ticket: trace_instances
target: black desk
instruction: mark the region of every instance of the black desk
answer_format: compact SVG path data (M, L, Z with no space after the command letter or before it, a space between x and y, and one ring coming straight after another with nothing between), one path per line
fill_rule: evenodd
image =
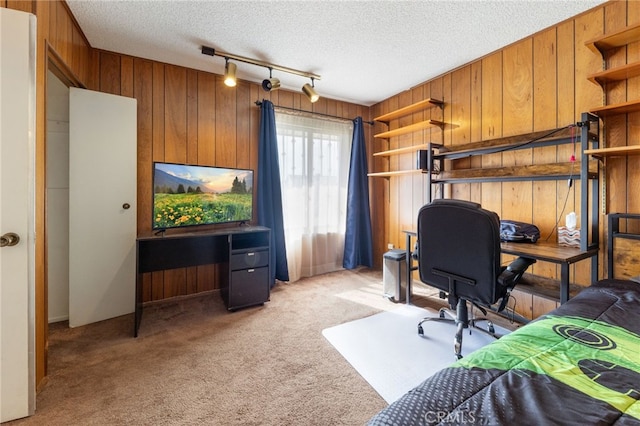
M592 258L592 282L597 281L598 267L597 258L598 252L598 248L592 248L585 251L576 248L559 246L556 244L538 242L534 244L518 243L501 243L501 249L502 253L509 254L516 256L529 258L561 265L561 277L559 283L560 302L564 303L569 300L570 278L570 265L577 262L588 258ZM412 275L412 271L418 268L413 266L413 261L411 257L411 245L412 237L416 237L416 232L405 230L406 238L407 285L406 290L406 304L410 303Z
M134 337L137 337L143 311L142 290L142 274L156 271L210 264L223 263L230 264L228 281L222 284L221 292L229 310L262 303L268 300L270 287L270 268L269 253L270 232L269 228L256 226L254 227L239 227L220 230L175 234L160 236L153 235L137 237L136 246L136 296L134 330Z

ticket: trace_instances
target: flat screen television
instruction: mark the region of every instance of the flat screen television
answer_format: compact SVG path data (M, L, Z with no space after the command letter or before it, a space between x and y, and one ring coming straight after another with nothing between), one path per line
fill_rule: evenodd
M180 164L161 162L154 162L153 179L153 208L152 229L157 230L202 225L251 222L253 209L253 171L248 169L229 168Z

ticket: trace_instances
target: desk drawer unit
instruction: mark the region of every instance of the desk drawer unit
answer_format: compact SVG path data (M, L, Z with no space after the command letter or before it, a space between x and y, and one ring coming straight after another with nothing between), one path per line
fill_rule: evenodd
M269 232L234 234L230 240L229 261L229 274L228 285L222 289L222 295L228 310L234 310L246 307L263 304L270 299L270 263Z

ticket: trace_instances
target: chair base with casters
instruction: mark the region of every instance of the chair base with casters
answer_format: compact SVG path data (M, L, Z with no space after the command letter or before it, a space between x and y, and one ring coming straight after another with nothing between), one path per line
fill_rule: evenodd
M495 334L495 328L492 321L485 317L477 318L473 315L470 318L469 313L467 299L456 297L455 292L455 286L457 282L465 283L471 285L475 285L475 280L433 268L432 272L437 275L448 279L450 292L448 296L449 304L452 309L455 305L455 312L446 308L441 308L437 317L426 317L421 320L418 325L418 334L424 337L424 329L422 324L428 321L452 322L456 324L457 330L454 339L454 352L457 359L462 359L462 338L464 329L471 328L482 332L496 339L502 336ZM505 308L510 296L510 291L518 280L519 280L530 265L536 262L537 260L519 257L508 266L502 268L502 272L497 281L507 289L496 312L500 312ZM471 303L486 315L487 311L481 306L473 302ZM487 321L487 329L477 326L477 322ZM440 291L440 298L446 298L445 291Z
M429 321L448 322L456 323L457 329L454 339L454 352L457 359L462 359L462 338L464 330L469 328L477 330L486 334L496 339L502 337L495 333L495 328L492 321L486 317L480 318L473 317L469 318L468 305L465 300L459 299L455 312L444 307L439 310L438 317L426 317L421 320L418 325L418 334L424 337L424 329L422 324ZM485 321L488 324L486 329L478 326L477 323Z

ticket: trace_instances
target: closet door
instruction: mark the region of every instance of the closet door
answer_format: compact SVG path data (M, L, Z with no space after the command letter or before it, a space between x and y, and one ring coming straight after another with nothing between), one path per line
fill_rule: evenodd
M35 406L35 194L35 81L36 21L35 15L0 7L0 234L1 238L0 251L0 423L34 414Z
M69 173L69 326L75 327L134 312L135 302L135 272L137 164L137 108L135 99L75 88L70 88Z

